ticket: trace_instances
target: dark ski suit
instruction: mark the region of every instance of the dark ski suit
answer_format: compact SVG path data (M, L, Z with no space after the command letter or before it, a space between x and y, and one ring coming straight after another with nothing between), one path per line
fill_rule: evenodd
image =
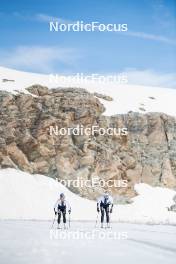
M110 196L107 197L103 196L99 198L97 202L97 210L98 212L101 211L101 223L105 222L104 221L104 217L106 213L106 222L109 223L110 217L109 218L109 213L112 213L113 203L113 198Z
M58 215L58 224L60 224L61 220L61 216L63 216L63 222L65 225L66 221L66 214L67 210L70 214L71 211L71 209L70 205L65 199L59 198L56 203L54 207L55 214L56 212Z

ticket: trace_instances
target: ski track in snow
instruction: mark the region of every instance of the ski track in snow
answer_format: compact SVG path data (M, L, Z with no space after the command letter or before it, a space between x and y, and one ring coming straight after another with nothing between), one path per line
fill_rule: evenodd
M36 264L40 263L45 264L65 263L80 264L100 263L103 264L108 263L115 264L117 263L128 264L171 264L175 263L176 253L176 245L175 226L155 226L143 225L144 232L141 228L141 225L131 224L112 223L112 230L109 232L127 232L127 239L121 239L117 240L96 238L91 240L85 238L81 239L50 239L50 230L51 222L47 221L0 221L0 232L1 236L0 243L0 263L5 264L29 264L33 263ZM78 230L83 233L92 230L94 226L94 222L71 222L71 229L63 232L67 233L71 231ZM105 233L110 231L106 229L101 230L97 231Z

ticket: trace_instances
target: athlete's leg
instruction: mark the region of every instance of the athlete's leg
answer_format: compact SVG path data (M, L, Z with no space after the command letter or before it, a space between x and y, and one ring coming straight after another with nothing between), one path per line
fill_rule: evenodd
M101 209L101 223L105 222L104 221L104 208L103 207L99 208Z
M109 223L109 207L107 207L105 208L106 216L106 222Z

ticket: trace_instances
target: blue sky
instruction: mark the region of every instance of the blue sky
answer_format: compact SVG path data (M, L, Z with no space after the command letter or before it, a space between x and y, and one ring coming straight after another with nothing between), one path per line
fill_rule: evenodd
M87 1L73 0L33 0L9 1L1 0L0 11L0 16L1 20L0 27L0 48L1 66L4 66L21 70L45 73L51 73L74 74L79 72L86 74L94 73L105 74L121 72L129 72L134 76L140 76L144 81L144 85L151 77L154 83L162 86L175 87L176 85L175 75L176 63L176 0L92 0ZM51 17L71 21L83 20L86 23L93 21L98 21L102 23L128 23L128 33L102 32L49 32L49 21Z

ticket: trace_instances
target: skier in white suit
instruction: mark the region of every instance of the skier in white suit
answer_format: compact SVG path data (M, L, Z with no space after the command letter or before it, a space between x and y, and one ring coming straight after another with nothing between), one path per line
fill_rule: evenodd
M112 213L113 209L113 200L112 196L109 195L108 192L105 192L103 196L100 197L97 201L97 212L99 213L101 210L101 226L103 229L104 217L106 213L106 219L107 227L110 227L109 223L110 221L110 215L108 214Z
M63 218L64 228L66 228L66 213L68 212L70 215L71 211L71 207L69 203L65 198L65 197L64 193L61 193L59 198L56 202L54 208L55 215L58 214L58 218L57 220L58 224L58 228L60 228L61 219L61 215Z

